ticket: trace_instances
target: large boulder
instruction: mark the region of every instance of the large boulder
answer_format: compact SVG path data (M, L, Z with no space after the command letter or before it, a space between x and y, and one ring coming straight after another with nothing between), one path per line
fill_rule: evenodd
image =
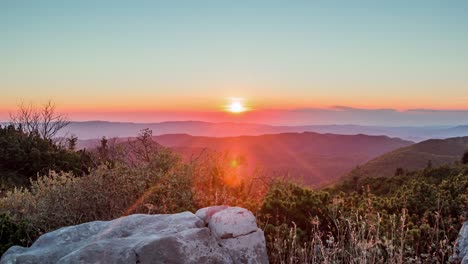
M468 221L465 221L459 233L454 250L454 253L452 258L454 262L460 262L463 264L468 264Z
M232 258L238 263L268 263L268 259L266 251L266 245L263 231L257 227L254 215L249 211L243 208L236 207L215 206L201 209L195 214L203 219L210 229L212 233L218 240L221 246L227 249Z
M257 228L253 214L244 208L223 206L225 207L211 207L202 209L197 212L202 218L188 212L169 215L150 215L136 214L109 221L96 221L74 226L65 227L43 235L29 248L13 246L0 258L0 264L29 263L173 263L268 263L264 236L262 231Z

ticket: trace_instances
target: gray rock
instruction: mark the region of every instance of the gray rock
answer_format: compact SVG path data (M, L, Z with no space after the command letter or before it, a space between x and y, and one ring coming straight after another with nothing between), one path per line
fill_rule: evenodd
M266 244L263 231L257 227L256 220L253 214L246 209L238 207L233 207L217 206L215 207L204 208L197 211L196 215L200 215L205 222L219 241L220 245L228 251L235 263L268 263L268 258L266 250Z
M222 205L220 206L215 206L203 208L198 210L195 214L195 215L201 219L206 223L208 223L211 218L214 214L227 208L228 208L228 206Z
M268 263L268 258L266 250L266 245L263 231L259 229L256 231L247 235L239 236L235 238L228 239L224 239L221 241L221 245L228 250L231 257L234 261L234 263Z
M225 238L236 237L249 234L257 230L256 220L253 214L249 211L243 208L237 207L230 207L219 211L212 215L209 219L208 224L213 233L219 238Z
M454 250L454 253L452 258L454 262L460 262L463 264L468 264L468 221L465 221L459 233Z
M243 231L245 224L240 217L234 222L222 217L231 217L233 214L226 212L237 212L241 209L250 212L241 208L233 210L229 207L220 208L208 218L206 212L211 212L209 208L204 208L204 220L189 212L169 215L148 215L136 214L109 221L96 221L74 226L65 227L43 235L29 248L14 246L7 250L0 260L0 264L29 263L168 263L268 263L263 232L257 228L249 234L234 233L237 237L223 238L211 230L209 222L216 216L218 223L231 223L239 226ZM232 232L233 228L225 227L226 232ZM247 219L251 225L250 215ZM224 214L217 215L225 210Z

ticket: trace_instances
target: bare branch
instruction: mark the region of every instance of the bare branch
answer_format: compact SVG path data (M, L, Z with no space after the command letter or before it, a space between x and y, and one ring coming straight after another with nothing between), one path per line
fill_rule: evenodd
M21 128L25 132L31 134L36 133L44 139L51 140L55 140L58 132L70 123L67 118L67 116L56 112L55 104L51 101L46 102L40 109L36 107L31 103L27 104L23 102L18 105L18 110L15 114L10 113L10 118L13 125Z

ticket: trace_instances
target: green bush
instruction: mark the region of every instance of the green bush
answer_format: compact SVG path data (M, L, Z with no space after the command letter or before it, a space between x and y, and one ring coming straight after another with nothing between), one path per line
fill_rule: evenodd
M310 230L313 224L311 219L321 219L319 224L322 228L330 225L328 217L328 210L327 206L330 198L327 192L314 191L310 189L288 181L276 180L271 185L266 195L260 211L261 216L269 219L269 223L273 225L281 225L285 223L291 225L294 223L300 230L305 231Z
M10 247L14 245L26 246L30 246L34 240L38 235L37 231L33 228L31 224L26 221L19 221L12 219L9 215L2 213L0 216L0 256Z
M29 182L29 178L36 178L38 174L47 174L49 170L62 171L68 171L72 172L76 175L82 175L88 172L89 167L93 166L87 151L80 151L76 152L65 148L47 139L44 139L36 133L25 133L20 129L13 126L0 127L0 185L8 189L14 186L26 186Z
M468 172L466 166L445 166L438 168L431 168L390 178L368 178L360 179L359 192L354 191L356 186L353 180L323 191L315 191L290 182L278 182L272 185L265 197L259 219L260 225L265 227L269 255L271 263L443 263L447 262L459 229L467 216L468 200ZM373 191L373 186L377 188L376 195Z
M132 167L121 165L110 168L102 166L83 177L77 177L70 173L59 173L51 172L47 175L39 177L36 181L31 181L30 189L18 188L9 192L0 201L0 209L10 213L19 219L30 221L35 228L45 232L64 226L79 224L85 222L99 220L108 220L132 213L173 213L194 209L190 170L188 166L174 160L169 169L164 170L154 167L154 163L160 165L160 160L136 167ZM167 154L163 157L167 161Z

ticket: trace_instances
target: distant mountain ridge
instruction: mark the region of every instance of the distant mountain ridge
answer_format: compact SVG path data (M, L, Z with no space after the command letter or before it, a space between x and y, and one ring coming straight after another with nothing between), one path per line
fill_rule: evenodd
M193 136L186 134L174 134L154 136L154 140L161 145L172 148L187 158L198 155L203 150L222 152L226 152L235 157L244 157L247 162L245 171L251 171L256 168L263 169L271 174L278 173L283 175L288 173L293 177L301 179L307 184L316 186L336 179L343 175L356 166L384 153L413 144L413 142L385 136L351 135L323 134L311 132L297 133L268 134L257 136L215 137ZM99 140L78 141L81 148L86 144L88 148L99 144ZM120 138L116 142L125 142L133 138Z
M395 149L413 144L413 142L384 136L350 135L322 134L312 132L292 133L270 134L255 136L244 136L219 138L184 135L165 135L154 137L159 144L178 150L188 157L204 148L219 151L227 151L231 154L245 157L249 166L253 168L262 168L272 172L289 172L291 176L301 178L308 185L318 185L334 180L348 172L352 168L377 156Z
M362 126L360 125L316 125L294 126L277 126L261 124L247 123L215 123L199 121L174 121L155 123L141 123L119 122L95 121L88 121L84 122L72 122L67 128L63 130L59 136L66 136L72 134L76 135L81 139L97 139L103 136L110 137L135 137L141 129L148 128L152 130L154 135L173 134L188 134L196 136L222 137L248 135L277 134L282 133L295 132L299 133L304 132L329 133L335 134L354 135L358 134L375 135L385 135L391 137L396 137L417 142L433 138L444 138L460 136L468 136L468 125L464 125L451 127L445 126L409 127Z
M466 137L459 137L444 139L432 139L421 142L386 153L368 162L351 173L365 177L389 177L394 175L397 168L410 171L425 168L429 164L432 166L438 166L453 163L460 160L464 152L468 150L468 136Z

